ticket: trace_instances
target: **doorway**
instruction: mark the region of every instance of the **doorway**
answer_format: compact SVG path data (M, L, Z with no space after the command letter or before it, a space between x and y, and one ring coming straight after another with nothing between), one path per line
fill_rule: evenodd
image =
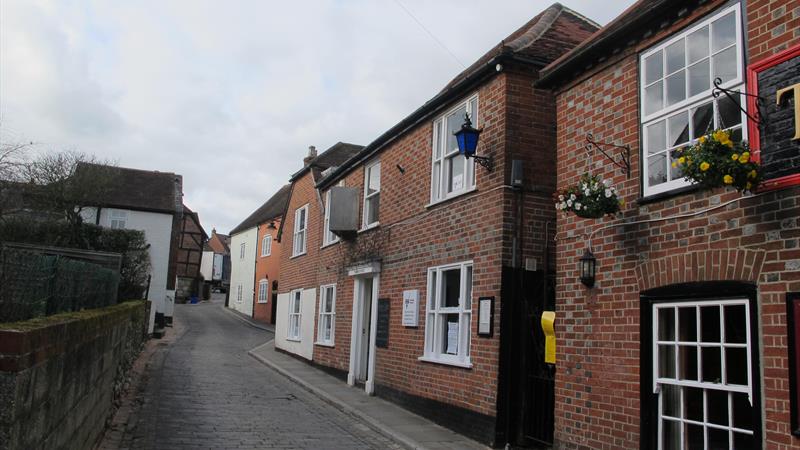
M376 273L367 275L355 277L354 282L353 322L351 333L351 347L350 370L348 376L348 385L363 384L366 392L371 395L374 390L374 370L375 328L376 314L373 301L377 297L379 277Z

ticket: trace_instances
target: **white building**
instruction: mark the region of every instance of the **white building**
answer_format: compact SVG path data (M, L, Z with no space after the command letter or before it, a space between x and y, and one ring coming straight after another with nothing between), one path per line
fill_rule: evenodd
M251 317L253 313L254 290L257 238L257 226L247 228L240 229L236 227L231 233L230 257L231 261L231 279L230 283L228 307Z

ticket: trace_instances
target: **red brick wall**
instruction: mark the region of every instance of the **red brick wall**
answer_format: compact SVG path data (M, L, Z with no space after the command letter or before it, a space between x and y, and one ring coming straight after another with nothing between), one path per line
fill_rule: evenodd
M759 290L761 359L766 449L800 448L800 441L790 435L785 302L785 292L800 290L800 277L795 269L799 259L797 217L800 213L800 189L794 188L747 199L694 218L608 228L597 233L592 243L598 266L597 286L589 290L579 283L577 264L586 244L584 235L610 223L618 223L611 219L585 220L571 215L558 218L557 264L558 268L557 299L558 372L556 384L556 439L558 448L638 448L640 439L640 292L649 288L682 282L727 279L757 281ZM637 53L697 18L704 11L695 11L680 22L633 48L626 48L607 63L561 90L557 95L558 139L558 185L560 190L576 183L581 174L587 170L613 179L626 203L620 220L637 221L697 211L741 197L737 192L722 190L692 192L641 205L636 203L640 196L639 122ZM749 64L777 52L778 47L798 43L798 6L796 1L747 1ZM584 148L586 134L592 132L598 139L632 146L632 173L630 179L596 153L590 160ZM721 2L711 2L704 10L712 9Z
M280 217L276 217L271 222L275 224L275 229L269 229L270 221L263 223L258 226L258 234L256 254L255 284L254 291L254 318L261 321L268 323L272 322L272 296L273 292L272 288L273 282L278 280L279 275L281 252L281 244L277 240L277 234L281 221ZM267 303L258 303L259 289L259 282L263 279L268 279ZM261 252L262 238L268 234L272 236L271 251L269 256L261 256Z

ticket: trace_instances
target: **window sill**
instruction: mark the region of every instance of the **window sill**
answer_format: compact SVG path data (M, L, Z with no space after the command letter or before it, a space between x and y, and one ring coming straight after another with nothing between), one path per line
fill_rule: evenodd
M297 343L301 342L301 339L297 338L288 338L287 336L286 340L292 342L297 342Z
M307 254L307 252L302 252L304 253L300 253L295 255L293 255L289 258L292 259L303 256Z
M324 347L333 348L335 347L334 343L330 342L315 342L315 345Z
M417 359L424 362L451 366L468 369L472 368L472 363L468 360L464 362L449 361L435 358L427 356L422 356Z
M431 208L450 201L461 197L477 191L477 187L473 187L471 188L456 194L452 194L442 199L430 202L429 204L425 205L425 208Z
M373 229L379 227L380 223L381 222L375 222L366 226L365 226L356 232L359 234Z
M265 300L264 301L260 300L259 300L258 299L257 304L266 304L269 302Z
M265 255L264 254L260 255L261 258L265 258L271 256L271 254L267 254Z
M636 200L636 205L644 205L654 203L682 195L693 193L702 189L700 185L693 184L691 185L683 186L667 191L655 194L646 195Z
M323 244L320 248L320 249L324 249L325 248L330 247L341 242L340 240L335 240L337 241L333 241Z

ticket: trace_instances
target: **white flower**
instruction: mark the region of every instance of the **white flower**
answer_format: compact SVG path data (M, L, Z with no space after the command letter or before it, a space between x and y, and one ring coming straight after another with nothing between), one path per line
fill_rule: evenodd
M589 196L591 192L588 188L584 190L584 194L585 196Z
M606 198L607 198L611 197L612 193L613 192L609 189L605 189L605 191L604 193Z
M603 184L607 187L610 187L611 185L611 181L607 179L605 180L603 180Z
M580 210L582 205L581 204L580 202L576 202L575 205L575 210L578 211Z
M570 194L570 200L573 200L573 202L576 198L575 194Z
M559 195L558 198L560 202L563 202L564 201L564 197L563 195Z
M587 184L585 183L583 183L582 186L583 189L587 189Z
M574 202L570 199L569 201L568 199L566 203L568 207L571 207L573 203Z

